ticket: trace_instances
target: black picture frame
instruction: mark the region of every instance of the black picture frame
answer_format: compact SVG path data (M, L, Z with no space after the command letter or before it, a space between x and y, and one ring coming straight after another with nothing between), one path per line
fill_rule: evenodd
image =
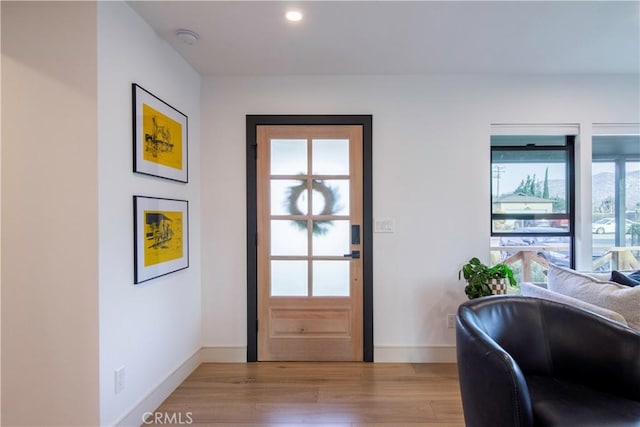
M132 83L132 112L133 134L133 172L185 183L188 183L188 117L183 113L145 89L136 83Z
M184 200L161 198L133 195L134 263L134 284L142 283L189 267L189 222L188 201Z

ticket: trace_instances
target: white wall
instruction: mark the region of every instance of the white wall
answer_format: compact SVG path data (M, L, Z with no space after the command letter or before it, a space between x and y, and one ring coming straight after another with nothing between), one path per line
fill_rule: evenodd
M100 345L100 420L102 425L110 425L116 422L141 425L140 412L155 409L152 403L159 404L163 398L156 388L184 363L198 363L193 357L201 346L200 199L200 76L134 12L123 2L98 2L98 140ZM132 140L131 85L134 81L187 115L189 123L189 183L185 184L132 173ZM132 195L141 195L189 200L190 268L137 285L133 285L133 240ZM126 386L123 392L114 394L114 370L125 366ZM135 406L144 398L148 398L142 407Z
M11 2L2 1L2 10L2 406L2 425L95 426L99 421L98 366L98 243L96 113L96 4L88 2L69 3Z
M453 313L464 299L463 282L457 280L457 271L472 255L489 260L489 139L491 123L578 123L588 136L579 143L590 144L591 123L637 122L640 115L640 89L638 76L538 76L503 77L455 76L321 77L274 77L206 78L203 83L203 117L202 178L208 184L202 188L203 217L213 219L203 223L203 344L213 359L231 348L237 358L243 357L246 346L246 237L245 114L373 114L373 216L395 218L396 234L374 234L374 339L376 360L453 360L454 330L446 328L446 313Z

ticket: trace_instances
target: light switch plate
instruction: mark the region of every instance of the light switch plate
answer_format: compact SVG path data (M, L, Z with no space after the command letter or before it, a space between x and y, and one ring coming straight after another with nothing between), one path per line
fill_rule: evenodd
M395 233L395 223L393 219L389 218L379 218L374 220L374 232L379 233Z

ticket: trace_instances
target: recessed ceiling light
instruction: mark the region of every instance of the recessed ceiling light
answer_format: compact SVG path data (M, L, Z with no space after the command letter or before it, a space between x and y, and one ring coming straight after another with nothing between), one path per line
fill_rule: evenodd
M303 16L301 12L296 10L288 10L285 15L286 19L292 22L296 22L301 21Z

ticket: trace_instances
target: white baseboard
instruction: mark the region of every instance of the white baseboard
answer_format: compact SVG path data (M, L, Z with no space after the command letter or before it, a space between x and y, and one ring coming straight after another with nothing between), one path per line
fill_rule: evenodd
M417 363L455 363L457 360L455 346L428 346L416 347L376 346L374 349L374 362Z
M201 363L247 363L247 348L243 346L241 347L203 347L201 350Z
M155 411L168 396L197 368L201 363L201 350L198 350L165 379L146 396L141 399L125 416L114 424L119 427L128 427L133 426L138 427L143 424L145 414Z
M429 346L413 347L391 346L376 346L374 349L374 362L395 362L400 363L404 362L417 363L455 363L457 359L455 346ZM201 363L246 363L246 347L203 347L201 350Z
M456 350L455 346L427 346L417 347L383 346L376 346L374 349L374 362L395 362L400 363L404 362L423 363L456 363ZM201 363L246 363L246 347L203 347L201 350Z

